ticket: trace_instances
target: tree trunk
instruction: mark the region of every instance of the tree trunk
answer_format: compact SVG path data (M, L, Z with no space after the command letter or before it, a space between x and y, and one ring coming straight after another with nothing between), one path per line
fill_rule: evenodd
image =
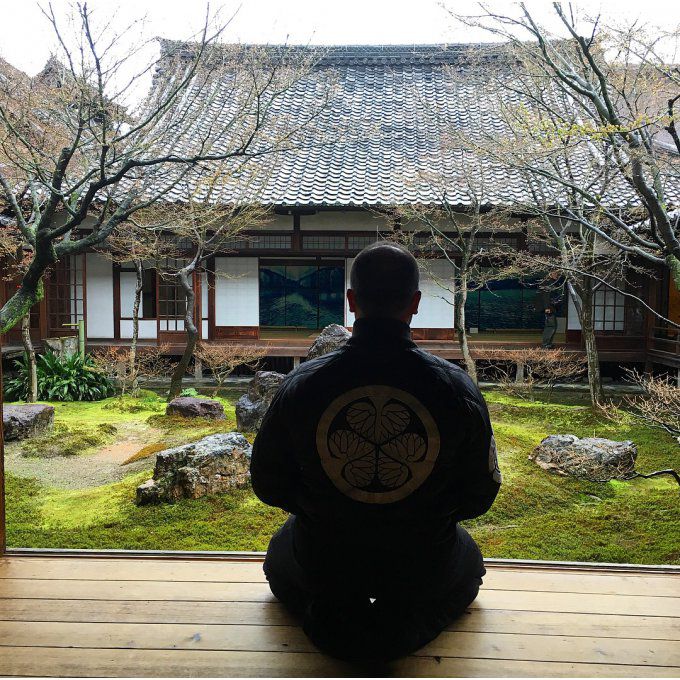
M585 346L587 361L589 387L592 406L598 410L604 401L604 395L602 387L599 358L594 330L593 309L593 280L588 277L584 277L582 284L578 286L577 292L580 298L580 303L575 299L575 304L581 327L581 331Z
M458 285L454 291L454 324L467 372L476 385L478 381L476 367L476 363L471 354L469 349L468 340L465 330L465 307L468 290L467 273L462 273Z
M21 324L21 335L26 357L28 372L28 381L26 401L31 403L37 401L38 397L37 370L37 366L35 350L30 335L30 309L29 312L22 317Z
M187 339L186 345L183 354L172 375L170 388L168 396L168 402L180 395L183 379L195 350L198 338L198 330L194 321L194 315L195 295L193 287L193 268L190 270L182 269L178 274L180 283L185 293L186 305L186 309L184 321L184 327Z
M672 254L669 254L666 258L666 262L672 279L675 285L677 290L680 291L680 260Z
M25 315L29 313L32 306L44 298L44 291L42 280L28 280L25 276L19 289L5 303L0 310L0 332L7 333L18 324Z
M136 259L133 261L136 274L136 279L135 294L133 306L133 314L132 318L133 326L131 343L129 355L129 364L128 368L131 379L131 390L134 395L138 390L138 377L136 374L136 355L139 332L139 314L143 289L143 269L141 260Z

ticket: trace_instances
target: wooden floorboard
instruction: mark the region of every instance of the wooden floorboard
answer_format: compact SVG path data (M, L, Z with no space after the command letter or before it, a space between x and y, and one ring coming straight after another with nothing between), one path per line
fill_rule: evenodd
M269 591L258 562L80 558L74 557L0 557L0 674L22 676L322 676L373 676L378 671L344 664L320 654ZM680 575L659 573L616 573L585 569L565 571L543 568L490 566L481 593L470 609L428 646L390 666L383 674L398 676L680 677Z

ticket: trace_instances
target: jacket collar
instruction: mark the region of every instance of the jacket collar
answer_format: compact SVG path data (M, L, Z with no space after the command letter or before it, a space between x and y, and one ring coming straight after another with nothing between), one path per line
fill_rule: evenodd
M411 331L409 325L397 319L369 318L362 318L354 320L352 336L348 343L352 346L379 345L402 345L410 347L416 346L411 339Z

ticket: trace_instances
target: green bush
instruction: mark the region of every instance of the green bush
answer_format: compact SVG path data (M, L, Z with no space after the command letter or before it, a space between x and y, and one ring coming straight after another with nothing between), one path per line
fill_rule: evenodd
M180 397L192 397L196 398L201 396L195 388L184 388L180 393Z
M114 390L112 381L97 369L89 355L82 359L78 353L64 359L52 351L37 356L37 369L38 399L48 401L93 401L103 399L111 395ZM28 397L29 381L28 357L23 358L14 362L18 375L6 381L6 395L9 400L24 400Z

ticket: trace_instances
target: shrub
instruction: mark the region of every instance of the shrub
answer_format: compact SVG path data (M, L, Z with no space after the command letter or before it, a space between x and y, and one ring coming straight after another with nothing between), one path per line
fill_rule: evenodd
M198 392L195 388L186 388L181 391L180 396L181 397L200 397L200 396Z
M95 367L89 355L82 359L78 353L63 359L56 353L48 352L37 357L38 400L51 401L93 401L103 399L111 395L114 390L112 381ZM9 400L24 400L28 398L29 378L28 362L25 356L14 364L19 374L6 381L6 395Z

